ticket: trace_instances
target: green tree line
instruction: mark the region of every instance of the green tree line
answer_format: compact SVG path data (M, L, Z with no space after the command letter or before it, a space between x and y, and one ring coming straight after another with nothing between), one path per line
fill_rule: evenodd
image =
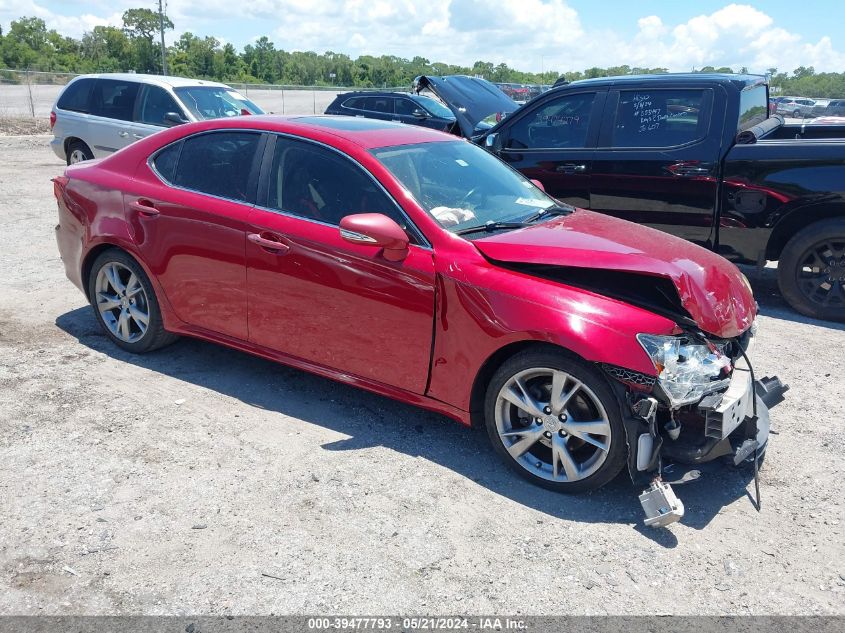
M476 61L471 67L434 62L420 56L409 59L388 55L377 56L363 55L353 59L349 55L328 51L323 53L282 50L265 36L239 50L230 43L223 44L213 36L199 36L186 31L173 45L167 47L168 70L170 74L228 82L320 86L396 87L409 85L415 76L423 75L466 74L480 76L495 82L550 84L563 75L569 81L604 76L667 72L666 68L642 68L625 65L606 68L595 67L580 71L563 71L549 70L541 74L521 71L500 63ZM158 40L159 18L151 9L128 9L122 16L122 27L97 26L78 39L65 36L47 27L43 19L25 16L12 22L7 33L0 32L0 66L9 69L77 73L134 71L140 73L161 73L161 52ZM770 68L771 83L783 94L817 97L845 97L845 73L816 73L813 68L802 66L789 73ZM697 72L734 72L731 68L706 66ZM164 17L165 30L174 29L172 21Z

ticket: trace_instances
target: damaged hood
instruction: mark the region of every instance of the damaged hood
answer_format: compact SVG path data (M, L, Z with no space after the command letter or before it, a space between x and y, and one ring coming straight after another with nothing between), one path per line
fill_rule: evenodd
M679 312L685 311L702 331L720 338L736 337L750 327L756 315L756 304L747 281L738 268L717 254L665 233L597 213L578 209L572 214L522 229L499 233L472 242L488 258L506 267L527 266L529 270L566 270L566 276L548 275L601 294L636 301L638 296L651 297L663 280L669 280L676 290ZM647 306L654 301L645 300L639 303ZM624 275L607 275L607 271Z
M453 75L444 77L420 76L414 80L413 88L416 93L428 88L443 101L455 115L463 136L470 138L476 133L480 122L492 115L500 114L504 116L515 111L519 105L489 81L479 78L460 75Z

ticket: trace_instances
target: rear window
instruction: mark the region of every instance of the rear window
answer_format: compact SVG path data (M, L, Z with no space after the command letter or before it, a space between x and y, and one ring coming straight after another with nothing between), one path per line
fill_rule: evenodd
M738 131L744 131L756 125L764 120L768 117L767 96L767 90L765 85L762 84L744 89L740 94L740 105L738 127Z
M621 92L611 141L612 147L674 147L698 140L704 136L710 113L706 113L707 95L705 90L682 89L680 90L637 90Z
M62 93L57 102L57 107L64 110L87 113L89 110L89 99L91 88L94 83L94 79L80 79L69 84Z
M134 82L104 79L98 79L94 86L92 96L92 106L91 113L100 116L119 120L132 121L135 102L140 85Z

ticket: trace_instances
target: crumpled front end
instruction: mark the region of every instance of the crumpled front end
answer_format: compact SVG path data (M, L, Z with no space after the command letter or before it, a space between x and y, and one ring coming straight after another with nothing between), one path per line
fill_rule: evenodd
M767 448L769 432L769 409L783 400L783 395L789 388L776 377L756 377L751 360L757 322L740 335L729 339L711 339L700 333L686 332L673 337L640 336L640 342L654 364L657 377L636 375L621 368L605 367L625 403L623 414L629 448L629 470L635 483L651 483L651 487L643 493L648 525L664 526L683 516L683 508L672 510L672 490L660 485L663 466L672 463L697 465L723 457L737 465L747 461L757 461Z

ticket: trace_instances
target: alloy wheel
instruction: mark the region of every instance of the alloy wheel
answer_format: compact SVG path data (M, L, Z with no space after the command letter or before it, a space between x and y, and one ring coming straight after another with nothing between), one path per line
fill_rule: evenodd
M70 164L74 164L82 162L86 160L85 152L81 149L74 149L70 155Z
M824 307L838 308L845 307L845 238L834 238L819 242L808 249L800 258L797 273L798 286L803 294L812 302Z
M607 458L612 441L610 420L601 402L590 388L564 371L546 368L535 368L522 371L511 377L498 392L495 410L495 422L499 437L510 456L523 468L534 475L553 482L572 482L585 479L598 471Z
M150 319L150 312L147 294L139 278L129 268L118 262L108 262L98 272L95 284L95 304L101 318L113 336L126 343L133 343L138 341L146 334Z

